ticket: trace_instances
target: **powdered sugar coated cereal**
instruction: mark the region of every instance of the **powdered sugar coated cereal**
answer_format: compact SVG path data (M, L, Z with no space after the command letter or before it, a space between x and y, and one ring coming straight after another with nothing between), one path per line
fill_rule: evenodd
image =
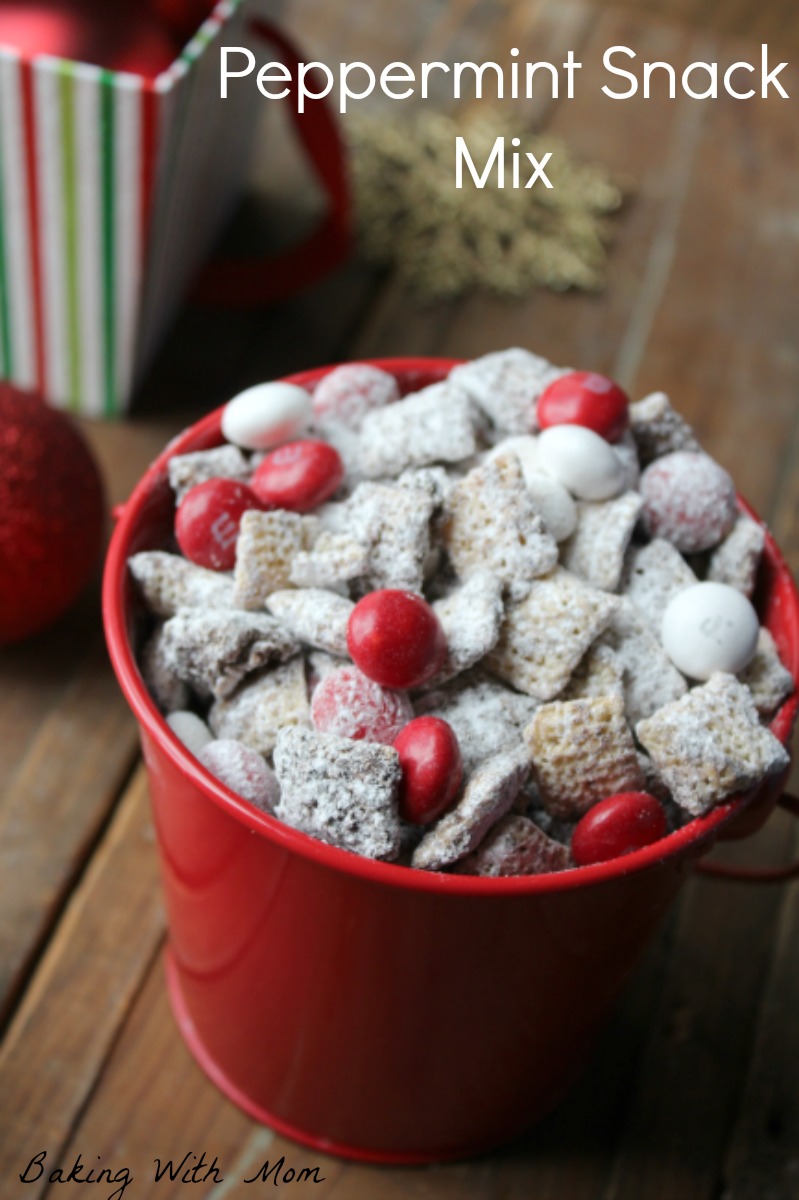
M274 755L275 768L281 792L277 815L289 825L333 845L376 859L395 859L399 853L401 838L398 798L401 772L398 753L390 746L349 739L300 728L281 730Z
M654 715L636 726L636 736L650 756L677 803L693 815L700 815L737 792L745 790L787 766L790 760L785 748L768 729L760 725L756 708L749 690L731 675L717 672L703 685L692 690L680 699L659 709Z
M415 867L430 870L440 870L462 859L478 846L486 834L509 810L530 773L531 761L529 752L523 744L485 761L477 768L468 781L462 797L454 808L448 811L425 835L414 852L412 862Z
M474 419L468 395L448 381L426 388L384 408L372 410L364 417L360 441L360 469L369 478L397 475L405 468L423 466L438 462L455 462L468 457L476 451Z
M458 869L460 873L494 877L541 874L567 869L571 864L567 847L552 839L530 819L522 815L509 814L497 823L473 853L460 863Z
M235 570L210 571L166 550L145 550L131 557L139 669L170 727L237 794L305 833L355 853L429 870L497 876L575 869L573 822L611 792L648 788L670 815L670 827L782 769L787 755L764 725L795 685L770 636L747 609L748 641L758 646L748 666L697 687L697 651L671 661L661 641L662 613L705 577L703 588L730 584L739 606L753 590L766 531L739 511L730 478L699 447L690 428L660 393L631 406L631 426L613 446L591 430L616 435L607 425L555 423L539 402L543 389L566 372L523 349L488 354L419 389L416 370L394 373L359 362L322 373L315 393L282 382L253 389L227 406L222 427L239 441L171 458L167 473L177 499L207 480L239 486L285 466L336 461L337 501L325 500L333 478L324 472L268 481L270 511L245 511L236 543ZM434 763L448 786L444 811L437 779L411 786L409 771L426 758L420 730L445 728L463 763L462 778L440 752ZM711 641L726 630L702 619L700 633ZM580 421L580 394L560 420ZM290 465L275 444L303 452ZM402 819L430 823L424 834ZM732 672L740 660L713 660ZM440 717L415 729L414 717ZM691 639L678 628L681 653Z
M272 754L280 730L292 725L307 724L309 720L309 708L304 665L301 657L296 657L284 665L265 673L258 673L243 682L229 698L215 700L208 713L209 726L218 738L233 738L243 742L264 755Z
M512 348L488 354L454 368L450 376L453 381L462 386L498 431L509 434L522 434L535 431L537 427L536 411L538 398L547 386L565 372L542 357L522 348Z
M519 435L505 439L497 444L488 455L489 460L511 453L517 457L521 467L526 489L535 507L541 516L548 531L556 542L561 542L572 534L577 524L577 512L574 500L566 488L553 477L544 473L540 468L538 460L537 439L532 436Z
M233 607L234 583L229 575L198 566L179 555L163 551L143 551L129 558L128 567L150 611L157 616L172 617L180 608L197 607Z
M660 456L677 451L697 451L701 449L691 427L673 408L667 395L662 392L654 392L630 406L631 431L637 447L641 465L645 466Z

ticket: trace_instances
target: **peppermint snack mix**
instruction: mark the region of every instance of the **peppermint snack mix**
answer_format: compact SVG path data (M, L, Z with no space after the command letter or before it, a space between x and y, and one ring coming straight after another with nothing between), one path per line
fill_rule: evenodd
M172 543L133 555L128 566L147 616L138 647L139 666L154 702L202 766L248 802L298 830L347 851L419 870L501 876L572 870L640 849L786 767L789 755L767 724L795 684L751 603L766 533L740 508L730 475L704 451L663 392L631 404L617 383L591 372L565 370L526 350L510 348L454 367L445 380L401 396L395 378L375 364L353 363L333 368L311 391L287 382L263 383L231 399L222 415L223 446L171 457L168 476L177 504Z

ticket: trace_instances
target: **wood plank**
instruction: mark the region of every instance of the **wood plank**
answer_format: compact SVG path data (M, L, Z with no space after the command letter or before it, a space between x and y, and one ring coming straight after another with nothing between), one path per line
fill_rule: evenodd
M663 991L648 1017L649 1031L638 1082L631 1096L629 1117L617 1146L614 1175L606 1196L615 1200L630 1200L643 1194L655 1200L679 1196L708 1198L721 1194L724 1160L741 1087L746 1075L758 1011L772 953L772 936L781 900L779 889L757 888L695 880L687 889L679 910L675 951ZM788 861L791 851L778 820L757 840L770 861ZM738 846L725 852L727 862L752 862L752 846ZM787 1145L783 1165L789 1162Z
M759 1015L748 1079L738 1098L737 1120L730 1141L723 1183L730 1196L743 1197L769 1196L776 1200L788 1200L796 1194L797 1180L796 1150L799 1145L799 1106L797 1102L797 1081L799 1077L799 1025L795 1019L799 1007L799 973L796 966L799 943L799 888L793 887L783 891L773 958ZM794 821L793 838L785 828L786 841L792 846L794 856L799 856L799 839Z
M13 1181L26 1164L19 1162L33 1142L32 1154L45 1147L57 1158L66 1143L76 1118L92 1093L105 1060L162 937L163 921L144 773L139 770L97 853L75 892L11 1026L0 1053L0 1094L4 1099L0 1135L0 1178ZM30 1184L30 1197L43 1195L42 1182Z
M65 896L91 852L111 806L137 757L138 739L132 716L120 699L104 648L98 644L60 702L42 723L5 794L0 817L0 1018L4 1017Z
M102 636L99 580L53 628L24 643L5 649L0 660L0 724L4 732L0 763L0 1025L5 1019L73 884L81 872L137 755L136 727L111 670ZM123 500L148 462L178 427L174 417L151 422L147 427L84 421L80 423L94 451L105 480L108 506Z
M273 1163L284 1154L287 1166L318 1165L328 1187L349 1168L331 1157L302 1149L257 1125L221 1096L200 1071L178 1033L168 1006L161 955L149 967L146 981L104 1067L99 1084L60 1158L65 1163L73 1162L80 1152L87 1161L99 1156L104 1164L130 1167L135 1183L130 1190L134 1195L147 1195L147 1180L152 1181L156 1158L180 1162L186 1153L205 1154L209 1163L218 1156L220 1180L211 1177L204 1195L209 1199L254 1193L240 1181L257 1173L267 1158ZM185 1184L166 1175L158 1186L158 1196L173 1197L185 1194Z

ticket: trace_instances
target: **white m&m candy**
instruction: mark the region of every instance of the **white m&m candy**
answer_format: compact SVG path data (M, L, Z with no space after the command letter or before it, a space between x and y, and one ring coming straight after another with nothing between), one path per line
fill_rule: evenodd
M193 712L185 710L177 710L168 714L166 718L167 723L175 734L191 753L196 756L202 748L213 740L214 736L209 728L203 720Z
M611 445L592 430L578 425L557 425L544 430L539 434L536 444L538 469L555 478L577 499L595 501L608 499L620 493L624 482L624 470Z
M304 432L310 423L312 412L312 397L303 387L276 381L256 385L241 392L228 402L223 411L221 425L223 435L229 441L243 448L255 450L271 449L295 438Z
M734 587L714 582L704 582L687 587L673 598L667 607L662 620L661 637L664 649L676 667L690 678L706 682L715 671L737 674L747 666L755 654L759 632L759 619L750 601Z

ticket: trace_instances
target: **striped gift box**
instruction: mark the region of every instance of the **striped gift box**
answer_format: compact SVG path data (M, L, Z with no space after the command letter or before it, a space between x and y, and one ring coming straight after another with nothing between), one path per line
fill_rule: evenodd
M239 194L256 110L242 88L223 103L219 97L218 55L212 52L224 29L225 39L240 45L243 37L242 0L222 0L171 68L154 80L45 56L26 61L9 51L0 51L0 377L42 393L52 405L96 416L114 416L124 410L183 293Z

